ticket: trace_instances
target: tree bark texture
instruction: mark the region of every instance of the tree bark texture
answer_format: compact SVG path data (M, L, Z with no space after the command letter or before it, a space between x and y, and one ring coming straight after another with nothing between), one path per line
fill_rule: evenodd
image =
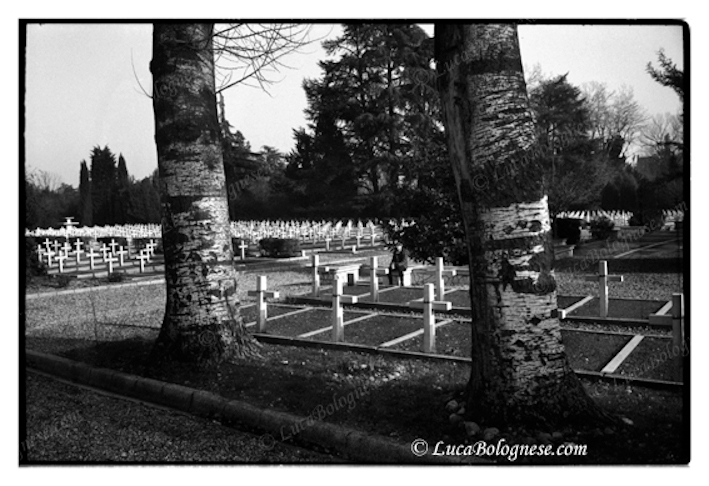
M472 369L468 390L468 414L483 422L506 421L547 422L574 417L588 416L595 407L568 364L561 337L557 305L548 205L533 147L535 131L525 87L516 26L485 24L437 24L435 34L437 67L447 141L467 235L470 262L472 315Z
M212 45L212 24L155 24L153 38L153 58L150 65L154 83L153 103L161 198L163 242L167 293L166 311L161 331L155 346L157 356L204 364L211 364L238 357L252 356L258 353L258 344L245 330L239 309L237 272L234 268L222 150L220 145L215 93L214 63Z

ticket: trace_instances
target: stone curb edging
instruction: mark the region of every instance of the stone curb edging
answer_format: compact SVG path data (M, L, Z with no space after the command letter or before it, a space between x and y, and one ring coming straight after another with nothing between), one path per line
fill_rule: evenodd
M429 454L422 457L414 456L409 445L396 442L390 439L365 433L358 430L293 415L288 413L259 408L242 401L228 399L214 393L89 365L53 355L27 350L25 360L27 367L77 383L164 406L202 417L219 418L225 425L240 424L264 432L264 438L270 438L269 443L275 443L277 437L283 437L282 431L300 430L297 437L301 441L334 450L346 458L354 462L390 464L448 464L490 463L475 456L464 461L454 457L435 457Z

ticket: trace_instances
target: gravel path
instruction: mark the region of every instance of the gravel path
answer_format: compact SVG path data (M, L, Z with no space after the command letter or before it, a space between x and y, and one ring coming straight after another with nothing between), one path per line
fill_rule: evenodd
M101 394L40 375L28 371L26 383L26 414L27 440L20 445L20 457L33 463L58 462L104 463L109 462L149 462L170 463L174 462L225 463L335 463L343 461L335 457L267 440L256 434L239 431L212 421Z

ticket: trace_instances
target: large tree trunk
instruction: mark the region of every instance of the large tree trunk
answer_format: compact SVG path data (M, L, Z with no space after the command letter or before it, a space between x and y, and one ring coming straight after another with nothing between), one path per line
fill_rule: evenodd
M244 330L237 293L237 274L234 268L223 160L216 109L214 66L211 36L213 24L156 24L154 28L151 70L154 82L153 106L155 119L162 215L162 225L167 295L166 310L162 328L154 349L156 357L166 357L205 364L216 363L236 357L252 356L258 352L258 343Z
M534 158L534 125L527 98L515 25L487 25L437 24L435 34L437 66L446 134L467 236L470 261L472 316L472 371L468 388L468 414L482 422L550 422L596 415L597 410L568 364L561 337L559 320L556 316L557 304L548 205L542 182L542 174Z

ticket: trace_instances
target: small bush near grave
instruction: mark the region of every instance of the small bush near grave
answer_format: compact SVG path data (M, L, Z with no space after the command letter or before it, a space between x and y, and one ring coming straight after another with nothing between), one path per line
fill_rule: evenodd
M300 242L296 239L270 238L265 238L259 241L259 245L264 256L279 258L299 256L301 251L300 248Z
M31 281L33 277L43 276L47 274L47 270L46 266L39 258L36 248L36 240L30 237L25 239L26 245L26 263L25 267L26 271L26 278L27 282Z
M638 213L634 213L628 222L630 226L646 226L650 232L662 227L665 222L665 217L661 210L647 210Z
M67 288L72 280L72 277L65 275L54 275L53 278L55 285L56 288Z
M605 217L592 220L590 229L591 233L594 238L603 240L608 238L612 233L614 227L614 223L610 219Z
M116 283L123 282L125 278L125 274L121 272L111 272L113 273L109 273L107 278L110 283Z
M431 264L435 263L435 258L441 256L447 264L456 265L468 265L467 245L462 220L456 219L457 214L453 213L448 217L435 219L422 216L413 221L406 224L391 221L383 227L389 241L401 242L408 253L413 259Z
M582 220L570 218L556 218L553 223L554 227L554 232L557 238L566 239L566 244L573 245L580 243Z

